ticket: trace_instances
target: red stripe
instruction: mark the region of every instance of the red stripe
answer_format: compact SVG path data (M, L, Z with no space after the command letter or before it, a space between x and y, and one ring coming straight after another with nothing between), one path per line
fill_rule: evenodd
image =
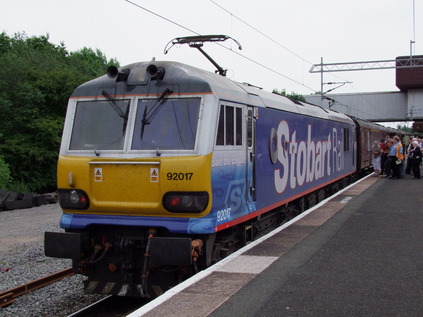
M269 211L296 199L319 189L339 180L345 177L354 173L354 170L325 183L321 184L306 191L290 197L261 209L241 217L231 221L222 224L215 227L215 232L217 232L247 221Z

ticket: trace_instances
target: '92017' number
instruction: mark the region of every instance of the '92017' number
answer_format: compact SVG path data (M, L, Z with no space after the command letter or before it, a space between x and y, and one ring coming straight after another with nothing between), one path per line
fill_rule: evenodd
M167 180L191 180L193 175L193 173L169 173L171 172L167 173Z

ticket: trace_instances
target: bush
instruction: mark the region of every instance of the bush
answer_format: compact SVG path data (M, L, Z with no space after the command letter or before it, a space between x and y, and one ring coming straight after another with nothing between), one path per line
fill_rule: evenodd
M7 189L9 186L12 180L10 173L9 167L7 163L6 164L1 156L0 158L0 189Z
M14 192L27 193L34 192L28 185L28 184L22 182L18 182L12 181L10 185L7 188L7 190Z

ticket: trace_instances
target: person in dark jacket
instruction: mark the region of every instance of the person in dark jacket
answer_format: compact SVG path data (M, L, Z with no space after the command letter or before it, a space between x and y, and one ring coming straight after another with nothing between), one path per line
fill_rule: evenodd
M410 153L410 157L411 169L413 174L413 178L416 179L420 179L421 176L420 171L420 165L422 161L422 152L419 146L417 141L413 141L411 146Z

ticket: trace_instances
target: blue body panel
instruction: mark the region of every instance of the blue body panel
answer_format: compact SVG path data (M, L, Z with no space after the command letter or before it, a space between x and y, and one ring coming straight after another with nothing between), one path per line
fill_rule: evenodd
M257 171L256 175L257 191L257 208L260 209L279 202L290 200L321 187L355 171L354 149L352 137L353 126L343 123L289 113L270 110L260 114L260 119L257 126ZM348 140L348 144L344 144L344 140ZM343 135L348 132L348 136Z
M152 217L130 216L102 215L78 214L71 214L67 213L62 215L60 223L60 227L66 229L77 229L75 230L83 229L91 225L107 225L126 226L149 227L158 227L158 226L166 228L170 231L177 233L187 233L189 218L176 218L170 217L166 218L162 217Z
M270 109L260 109L256 130L255 176L256 200L252 200L250 189L252 170L248 165L249 158L246 152L226 151L226 155L218 152L213 160L212 174L213 194L213 205L212 212L205 218L196 220L196 222L205 221L209 223L214 221L217 231L252 218L264 212L286 203L344 177L355 171L353 131L354 126L347 123L328 120Z

